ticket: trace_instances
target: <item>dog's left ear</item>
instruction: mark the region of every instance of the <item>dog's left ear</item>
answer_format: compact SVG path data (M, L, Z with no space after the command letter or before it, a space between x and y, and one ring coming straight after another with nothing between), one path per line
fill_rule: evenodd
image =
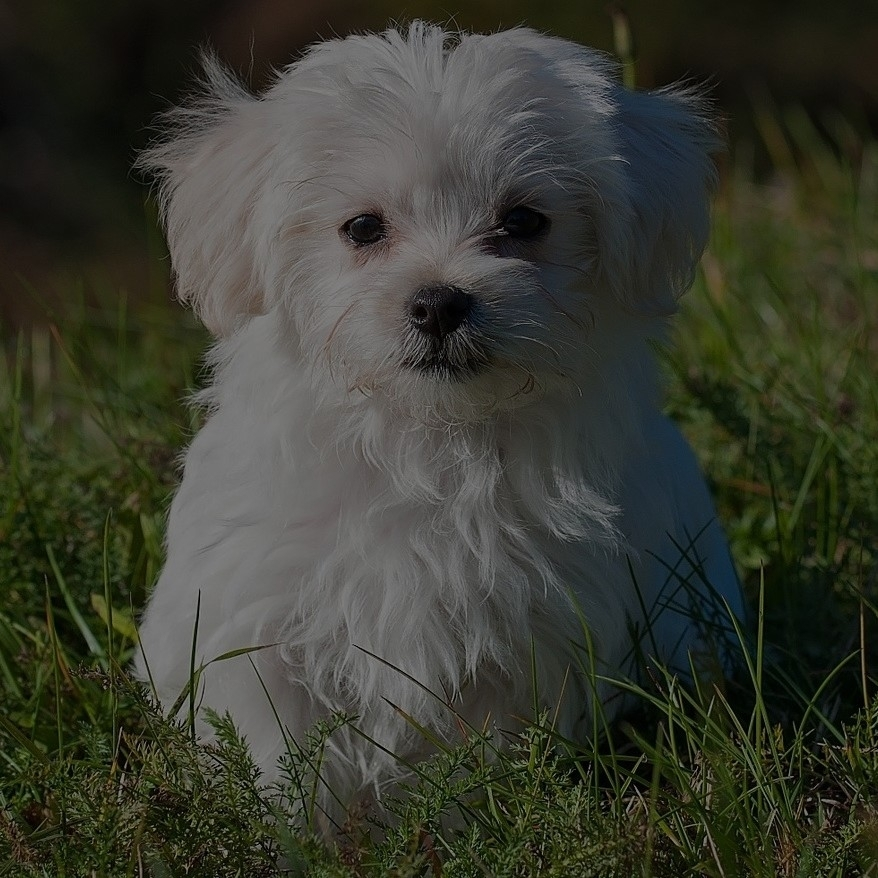
M584 114L579 126L582 137L583 178L591 180L590 195L597 194L586 207L593 221L600 287L610 289L626 308L645 315L669 315L675 312L677 299L688 289L709 235L709 203L718 177L712 157L724 146L708 104L696 89L674 87L650 92L635 92L618 84L616 66L607 56L575 44L522 29L499 35L538 53L574 89L578 106Z
M619 87L616 93L615 131L626 189L615 216L606 215L597 231L600 263L605 283L612 288L625 306L639 313L660 316L673 314L678 299L691 285L697 265L708 239L710 198L716 188L717 172L711 156L722 149L722 141L705 103L693 90L667 89L654 92L635 92Z

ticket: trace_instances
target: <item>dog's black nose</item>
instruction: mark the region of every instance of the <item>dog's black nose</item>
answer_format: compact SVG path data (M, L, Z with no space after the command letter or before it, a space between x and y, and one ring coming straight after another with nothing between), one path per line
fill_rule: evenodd
M420 288L411 298L408 305L410 321L418 330L440 340L454 331L464 322L472 308L473 298L470 294L456 287L443 285Z

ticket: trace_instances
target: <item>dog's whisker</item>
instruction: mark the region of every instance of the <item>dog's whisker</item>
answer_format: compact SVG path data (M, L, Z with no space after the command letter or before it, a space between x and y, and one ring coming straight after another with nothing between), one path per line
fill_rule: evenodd
M532 393L536 389L537 385L536 379L532 372L526 370L525 382L514 391L512 398L519 396L526 396Z
M553 294L542 284L537 284L536 288L545 299L560 313L575 326L584 331L587 329L581 319L562 306Z
M547 260L545 264L557 268L579 275L589 281L594 281L594 270L591 268L584 268L571 263L552 262Z
M324 355L327 355L333 339L339 327L343 321L353 310L359 303L355 300L346 307L335 321L329 333L322 346L321 350Z
M524 342L526 347L536 346L549 352L552 356L553 361L557 362L561 360L561 356L560 352L556 346L543 339L530 335L522 333L517 333L509 335L509 338L517 341Z

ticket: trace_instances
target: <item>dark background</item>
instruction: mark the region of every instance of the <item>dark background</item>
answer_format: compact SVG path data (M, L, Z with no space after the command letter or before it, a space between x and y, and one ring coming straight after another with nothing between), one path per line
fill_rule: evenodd
M208 43L256 89L268 80L272 67L285 65L310 41L419 17L448 22L463 29L492 30L522 23L607 50L613 49L613 9L605 1L545 2L468 2L457 9L447 3L259 0L0 0L0 319L5 329L45 316L47 303L62 304L72 289L167 297L161 247L143 185L129 172L133 155L148 141L150 120L183 92L194 77L197 46ZM831 129L838 119L859 133L874 130L878 112L878 4L872 0L844 0L831 4L814 0L738 0L732 3L632 0L624 6L634 32L637 84L646 88L687 76L711 80L716 98L727 118L732 147L746 143L754 176L773 172L757 119L770 117L776 108L794 105L806 111L817 127Z

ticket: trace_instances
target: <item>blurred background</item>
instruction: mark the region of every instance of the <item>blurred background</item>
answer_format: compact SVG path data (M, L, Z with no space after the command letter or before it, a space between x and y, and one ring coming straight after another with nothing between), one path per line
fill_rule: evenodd
M461 29L492 30L522 23L610 51L621 8L602 1L469 0L458 7L425 0L362 3L342 0L0 0L0 318L6 330L38 320L70 294L72 281L82 290L141 297L168 296L162 245L143 184L129 171L134 154L149 140L151 119L183 94L195 74L197 47L207 43L256 90L265 84L274 68L291 62L304 45L318 39L420 17L452 23ZM826 130L834 148L855 150L878 120L878 4L872 0L838 0L833 4L811 0L739 0L727 5L685 0L631 0L623 6L633 32L637 85L647 88L687 76L709 81L728 122L733 161L746 162L755 176L770 176L781 148L775 135L776 108L794 106L817 131Z

